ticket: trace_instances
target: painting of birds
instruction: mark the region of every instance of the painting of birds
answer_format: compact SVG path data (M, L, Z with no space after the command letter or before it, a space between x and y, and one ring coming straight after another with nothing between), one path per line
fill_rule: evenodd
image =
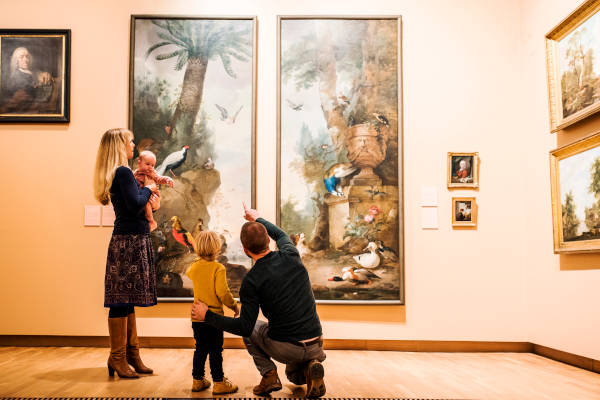
M211 170L214 169L214 163L211 157L208 157L207 161L203 164L203 168L207 170Z
M338 99L340 99L343 103L350 104L350 100L345 96L342 94L341 93L338 97Z
M299 253L301 258L305 256L305 255L309 253L309 250L305 242L305 234L302 232L298 234L294 234L290 235L290 237L293 243L296 247Z
M326 172L323 180L325 187L330 194L337 196L343 196L341 185L341 179L352 174L358 170L350 163L336 163L329 168Z
M302 103L298 104L297 104L293 102L288 99L286 99L286 101L289 107L293 109L294 111L298 111L302 110L303 105Z
M203 231L203 220L202 218L198 218L198 220L194 227L192 231L192 237L195 238L196 238L198 234L202 231Z
M381 191L376 187L372 187L371 189L365 190L368 194L369 192L371 196L371 199L373 199L373 197L379 195L383 195L381 196L388 194L385 192Z
M375 113L371 114L376 118L376 120L384 125L389 125L389 121L388 120L383 114L375 112Z
M239 108L233 116L230 116L229 113L226 108L223 107L215 103L215 105L218 109L220 112L220 120L230 124L234 124L239 113L243 107L243 105Z
M189 146L185 145L187 146L183 146L181 150L171 153L167 156L156 170L157 175L164 175L169 170L174 177L173 170L179 167L184 163L186 159Z
M364 250L369 250L369 252L354 256L353 257L358 264L364 268L370 269L375 268L380 264L381 260L380 256L376 253L377 245L373 242L369 242L367 246Z
M350 266L342 268L342 276L335 276L327 280L332 281L351 281L354 285L361 284L371 284L373 280L377 279L381 279L380 277L371 271L362 268L358 268Z
M171 220L172 224L171 226L172 228L171 232L175 240L179 243L188 248L191 252L195 252L195 243L193 237L182 225L178 217L179 216L172 216L170 220Z
M377 249L378 254L380 255L383 262L396 262L398 261L398 257L396 253L392 248L385 246L383 242L381 241L376 241Z

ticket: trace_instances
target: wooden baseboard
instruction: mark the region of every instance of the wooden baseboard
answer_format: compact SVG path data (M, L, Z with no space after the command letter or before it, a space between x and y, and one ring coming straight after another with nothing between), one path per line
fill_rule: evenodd
M600 361L566 352L559 350L536 344L533 344L533 348L532 353L557 361L561 362L597 373L600 373Z
M474 341L438 341L416 340L367 340L345 339L324 339L324 346L325 350L360 350L383 351L432 352L515 352L532 353L600 374L600 361L528 342L496 342ZM47 335L0 335L0 346L33 347L109 347L109 341L107 336L69 336ZM194 348L194 339L190 337L140 337L140 346L148 348ZM224 348L233 349L241 349L246 348L241 338L225 337L224 342Z
M324 348L328 350L357 350L390 351L433 352L532 352L532 344L527 342L494 342L472 341L442 341L398 340L367 340L345 339L324 339ZM109 341L107 336L61 336L39 335L0 335L0 346L35 347L109 347ZM194 348L194 339L190 337L140 337L140 346L148 348ZM241 338L225 337L224 342L224 348L235 349L241 349L246 348Z

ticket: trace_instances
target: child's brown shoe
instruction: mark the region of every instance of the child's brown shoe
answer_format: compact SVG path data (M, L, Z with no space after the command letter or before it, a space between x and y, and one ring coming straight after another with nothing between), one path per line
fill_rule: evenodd
M202 391L210 387L211 383L210 381L203 377L201 380L193 379L192 392L197 392Z
M223 377L223 380L219 382L218 381L214 381L213 389L212 393L215 394L222 394L233 393L237 392L238 388L238 386L234 384L225 377Z

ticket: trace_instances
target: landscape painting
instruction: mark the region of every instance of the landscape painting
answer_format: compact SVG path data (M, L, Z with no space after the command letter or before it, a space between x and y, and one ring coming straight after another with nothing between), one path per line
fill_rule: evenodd
M155 249L159 300L193 300L193 284L185 274L187 268L195 259L193 238L200 230L213 230L219 234L222 242L221 256L217 260L226 266L228 282L234 296L238 297L241 282L251 265L241 246L239 234L243 221L242 201L255 206L255 110L256 20L251 17L214 18L159 16L131 16L131 38L129 125L135 136L137 154L146 149L157 155L156 172L174 179L174 186L161 185L161 206L154 217L159 227L151 233ZM136 168L135 157L131 168Z
M552 130L556 131L572 124L600 110L600 0L592 0L585 3L547 36L547 46L548 80L550 92L551 116Z
M401 71L400 48L401 26L400 17L294 17L279 17L279 85L278 197L278 223L294 240L309 274L316 300L320 302L348 303L359 302L403 303L402 146L400 127L401 113Z
M600 249L600 136L597 134L591 137L551 152L552 168L553 200L553 216L555 223L555 251L591 251Z

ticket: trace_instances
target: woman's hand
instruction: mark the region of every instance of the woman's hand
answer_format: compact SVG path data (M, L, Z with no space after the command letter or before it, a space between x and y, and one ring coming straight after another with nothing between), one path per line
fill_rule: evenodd
M158 186L154 181L150 181L153 182L146 185L144 186L149 189L154 193L157 193L158 191Z
M150 204L153 211L157 211L160 207L160 195L153 193L150 198L149 200L149 204Z

